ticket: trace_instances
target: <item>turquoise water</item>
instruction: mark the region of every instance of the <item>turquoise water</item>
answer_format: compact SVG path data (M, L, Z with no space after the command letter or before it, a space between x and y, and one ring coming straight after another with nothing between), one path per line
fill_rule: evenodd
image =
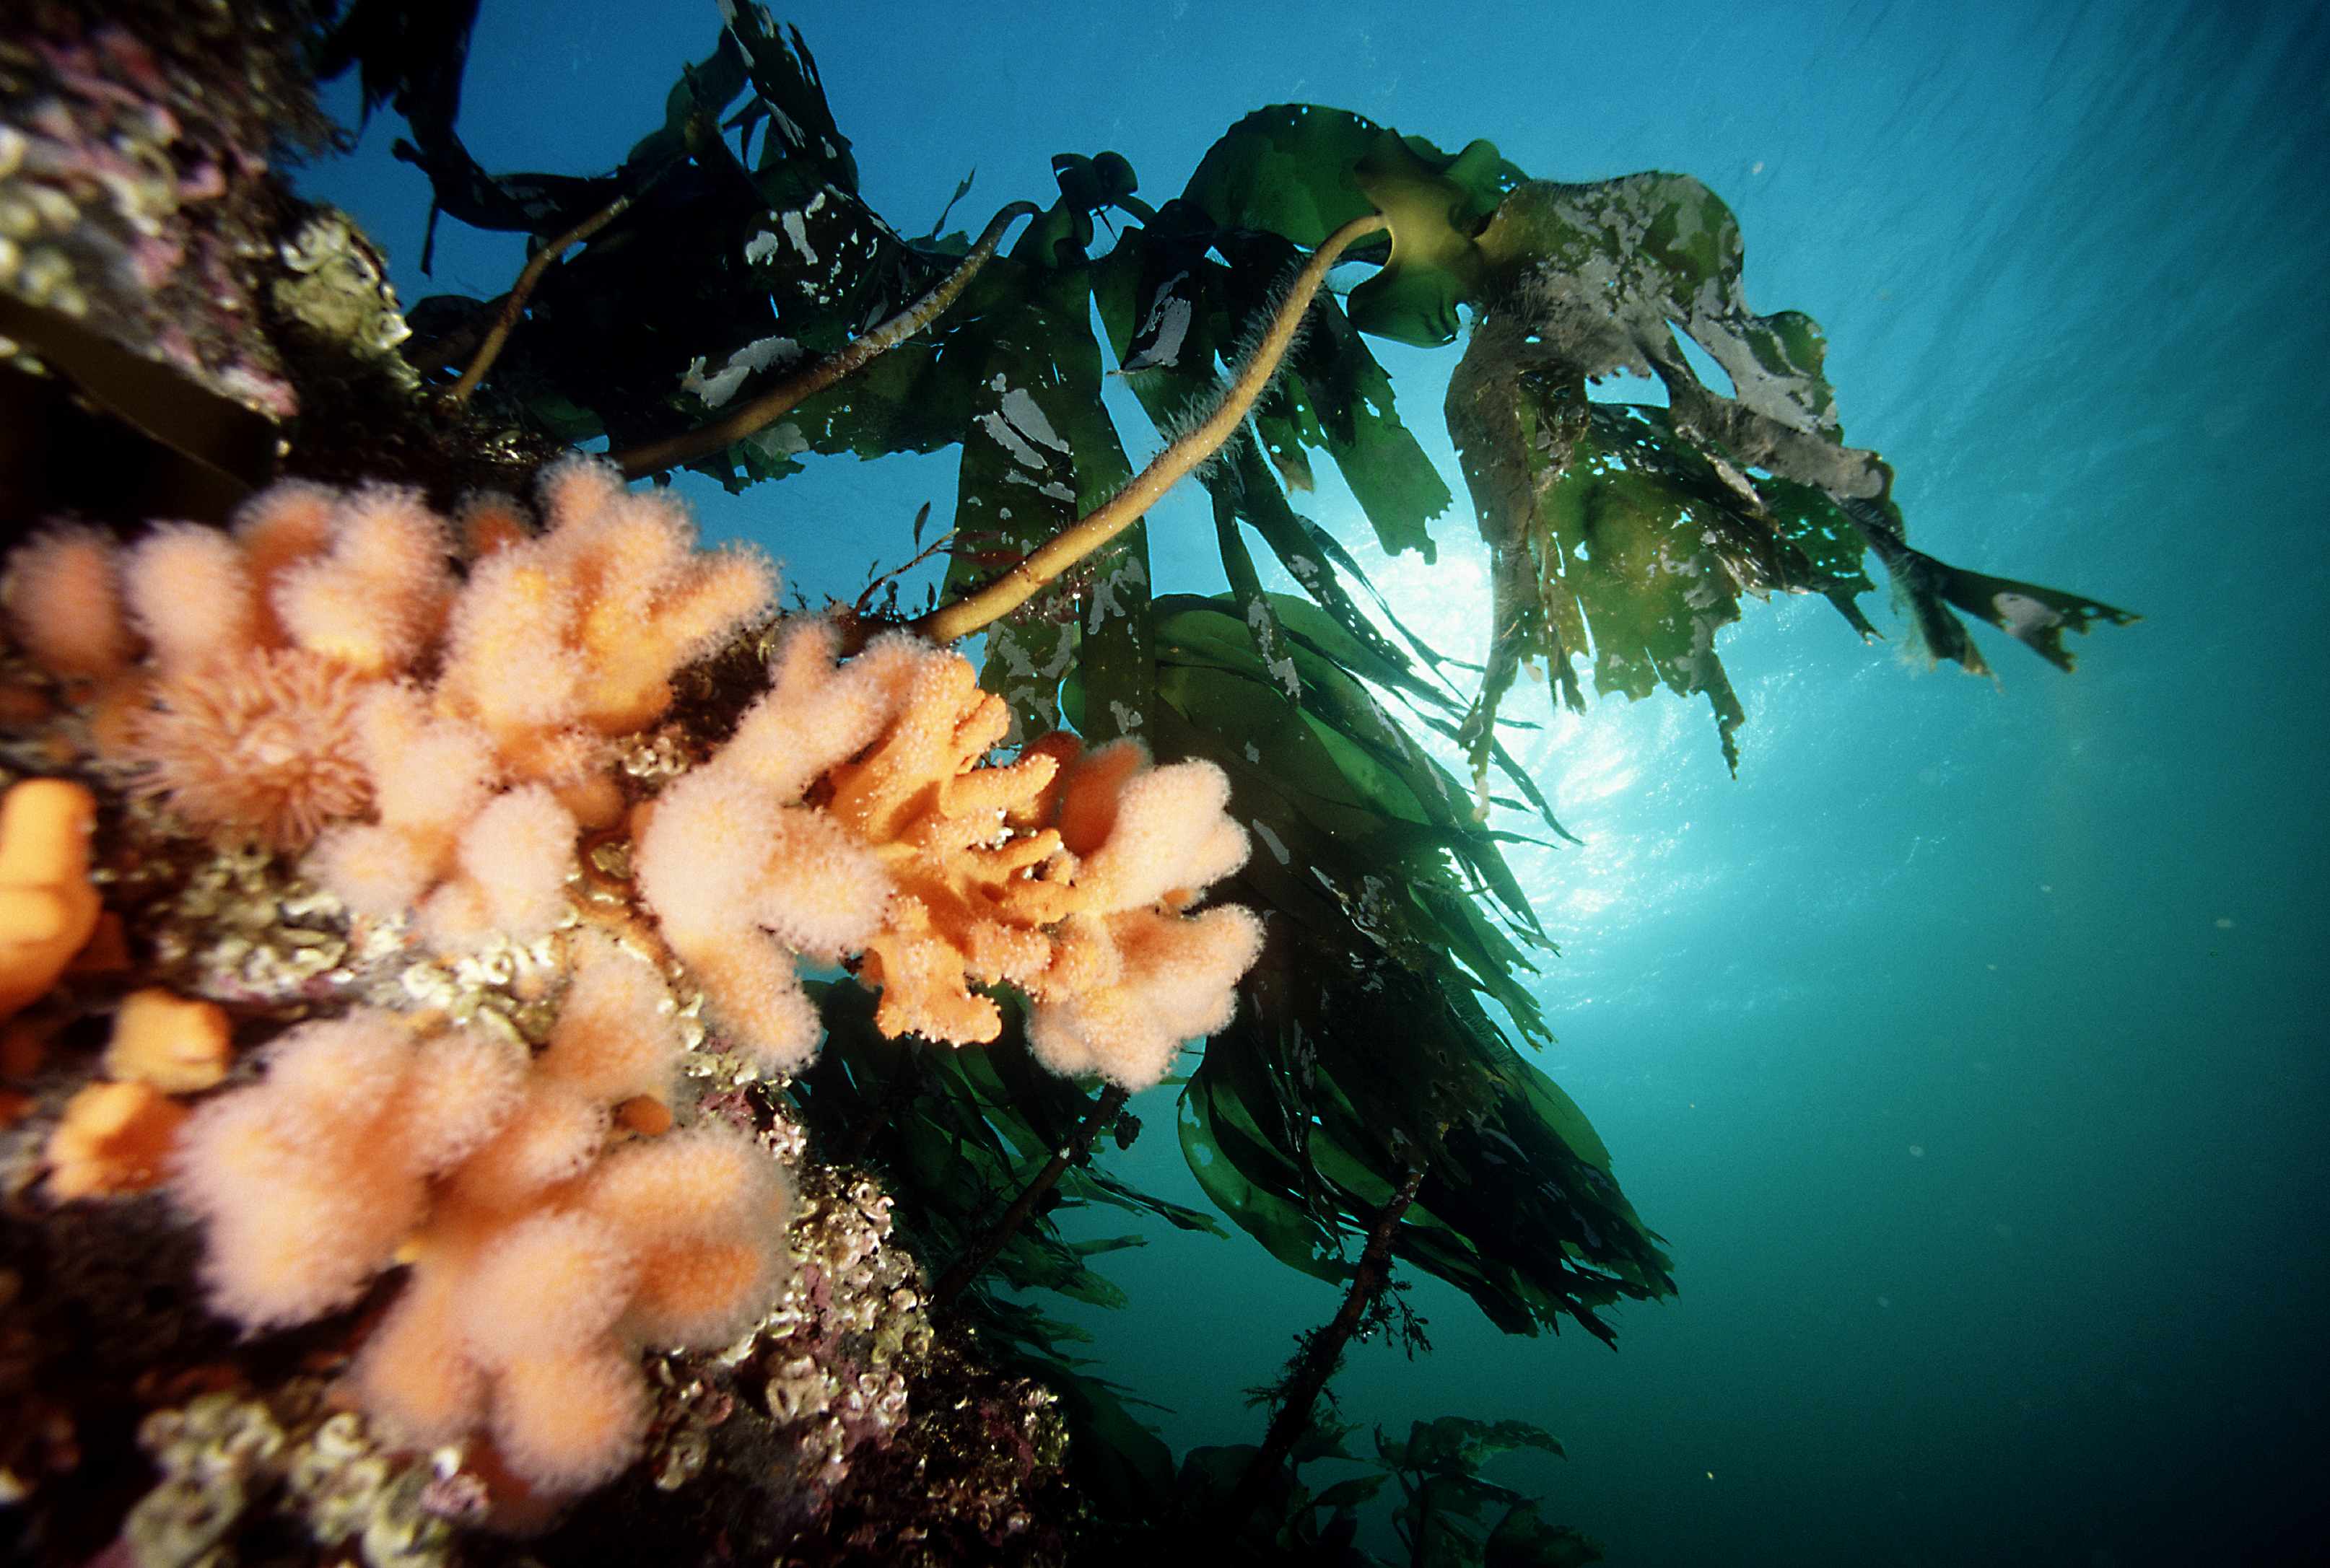
M1739 779L1727 779L1704 709L1668 698L1549 723L1531 760L1584 847L1520 857L1563 953L1539 986L1559 1040L1542 1062L1597 1123L1636 1207L1672 1244L1681 1297L1623 1312L1617 1355L1586 1337L1507 1340L1429 1280L1414 1289L1437 1353L1411 1364L1382 1344L1358 1348L1339 1390L1352 1419L1521 1418L1553 1431L1570 1457L1502 1459L1490 1469L1636 1565L2239 1564L2310 1561L2325 1541L2325 1042L2330 680L2325 675L2330 241L2330 21L2317 5L1344 5L1331 21L1255 5L798 7L873 203L905 232L926 230L971 164L979 180L955 221L1051 191L1051 153L1122 151L1160 201L1246 109L1292 99L1346 107L1451 147L1483 136L1534 175L1585 181L1655 166L1699 175L1738 213L1756 309L1801 308L1823 323L1848 439L1886 453L1917 544L1956 563L2084 590L2148 617L2082 640L2074 677L1989 638L2003 688L1861 646L1824 605L1754 606L1722 649L1749 713ZM655 122L677 64L709 49L712 7L485 3L460 128L489 168L597 172ZM1250 1242L1166 1234L1105 1264L1134 1306L1086 1315L1106 1372L1173 1407L1155 1416L1174 1448L1255 1438L1238 1390L1263 1382L1335 1294L1267 1264ZM708 525L766 543L801 589L850 595L922 501L947 509L951 461L830 462L733 503L710 491ZM403 292L499 293L519 264L514 241L441 226L433 282L415 270L426 187L387 157L388 122L306 185L350 207L391 247ZM1441 566L1382 562L1326 477L1312 505L1437 639L1477 647L1486 581L1462 516L1443 519ZM1216 586L1202 509L1182 496L1153 518L1167 587ZM1160 1090L1125 1174L1192 1202ZM1411 423L1428 429L1454 352L1388 351Z

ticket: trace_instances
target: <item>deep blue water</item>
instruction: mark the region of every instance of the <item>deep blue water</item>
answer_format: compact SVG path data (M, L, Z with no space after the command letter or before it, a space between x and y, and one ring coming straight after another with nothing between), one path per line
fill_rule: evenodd
M1395 1424L1445 1413L1533 1421L1563 1438L1569 1458L1499 1461L1491 1477L1537 1493L1631 1566L2250 1563L2308 1561L2324 1544L2325 1268L2330 694L2325 655L2330 241L2330 17L2316 5L1256 5L798 6L876 209L918 233L975 162L979 183L955 221L1051 191L1051 153L1122 151L1160 201L1246 109L1292 99L1348 107L1451 148L1484 136L1533 175L1586 181L1653 166L1698 174L1731 204L1748 238L1750 302L1820 319L1849 439L1891 459L1915 543L1956 563L2085 590L2148 618L2084 639L2073 677L1991 638L2002 688L1861 646L1823 604L1755 606L1721 647L1750 715L1739 778L1727 779L1704 708L1666 698L1549 723L1532 760L1585 847L1520 857L1563 952L1539 987L1560 1041L1542 1062L1597 1123L1635 1205L1673 1244L1680 1299L1624 1313L1619 1355L1584 1337L1506 1340L1443 1287L1415 1288L1438 1351L1411 1365L1380 1344L1358 1350L1340 1386L1349 1416ZM600 171L655 123L679 62L709 49L713 7L485 0L461 130L490 168ZM1174 1405L1157 1419L1174 1447L1254 1439L1238 1390L1264 1381L1334 1292L1268 1265L1251 1243L1165 1234L1106 1263L1134 1306L1088 1314L1105 1372ZM795 584L849 596L918 504L952 496L950 460L836 461L706 513L786 559ZM354 210L392 249L403 292L498 293L519 264L515 243L442 225L433 282L415 271L426 188L384 156L393 121L305 183ZM1380 562L1377 579L1452 646L1480 639L1486 581L1464 516L1450 515L1439 568ZM1186 496L1151 517L1168 587L1214 587L1209 531ZM1454 352L1388 351L1410 423L1430 430ZM1193 1201L1159 1091L1127 1174ZM1315 511L1378 563L1355 510L1323 473Z

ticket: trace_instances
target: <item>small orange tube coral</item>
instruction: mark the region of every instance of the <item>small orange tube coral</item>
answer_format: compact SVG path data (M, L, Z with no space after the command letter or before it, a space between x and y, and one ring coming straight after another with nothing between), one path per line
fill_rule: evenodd
M232 1059L231 1024L223 1010L213 1002L179 997L161 987L146 987L125 997L117 1015L102 1065L111 1078L146 1082L166 1094L191 1094L214 1086L224 1079Z
M189 1112L148 1082L134 1082L90 1083L73 1094L45 1148L49 1195L58 1202L145 1190L161 1183L174 1138Z
M88 838L95 804L85 787L62 779L37 779L18 782L0 800L0 1020L11 1016L46 990L96 927L99 901L89 878Z

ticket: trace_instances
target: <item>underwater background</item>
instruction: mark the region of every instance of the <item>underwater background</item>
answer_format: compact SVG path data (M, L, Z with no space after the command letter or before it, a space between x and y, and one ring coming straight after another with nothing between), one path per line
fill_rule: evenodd
M1752 607L1719 646L1749 716L1734 780L1702 708L1668 696L1568 716L1520 691L1507 707L1576 845L1514 855L1560 950L1536 987L1559 1042L1539 1062L1596 1123L1636 1209L1671 1244L1681 1296L1615 1312L1622 1345L1501 1337L1453 1289L1416 1282L1434 1354L1360 1346L1335 1387L1347 1420L1523 1419L1560 1436L1568 1456L1509 1455L1487 1472L1602 1541L1618 1565L2258 1564L2318 1561L2326 1525L2330 978L2330 677L2319 640L2329 581L2330 14L2317 5L1440 5L1166 4L793 5L872 204L906 234L923 231L976 165L959 223L1017 197L1049 200L1051 154L1122 152L1160 201L1240 115L1274 101L1333 104L1453 148L1481 137L1538 177L1590 182L1650 167L1697 175L1738 215L1753 308L1805 310L1823 326L1847 440L1885 454L1916 545L1969 568L2071 584L2147 618L2080 640L2074 676L1986 636L2003 689L1866 646L1816 600ZM484 0L459 128L488 169L600 172L661 119L663 93L719 27L712 5ZM1252 1245L1162 1229L1101 1266L1132 1298L1116 1312L1046 1303L1094 1331L1098 1370L1166 1407L1146 1412L1175 1449L1256 1438L1245 1398L1339 1299ZM917 505L947 506L955 465L941 458L830 458L735 499L687 475L711 534L762 542L810 600L853 596ZM386 113L351 156L302 171L301 189L347 207L390 250L402 296L498 294L521 263L518 240L440 222L431 278L419 272L427 184L389 156ZM1474 657L1487 636L1487 566L1461 503L1435 524L1440 563L1384 560L1350 497L1324 468L1302 508L1340 534L1420 635ZM1151 515L1160 589L1219 589L1205 505L1192 486ZM1453 483L1458 471L1433 411L1456 354L1377 344L1414 427ZM1198 1205L1160 1089L1133 1101L1151 1132L1113 1162L1135 1184ZM327 99L353 125L352 81ZM1601 395L1659 402L1654 383Z

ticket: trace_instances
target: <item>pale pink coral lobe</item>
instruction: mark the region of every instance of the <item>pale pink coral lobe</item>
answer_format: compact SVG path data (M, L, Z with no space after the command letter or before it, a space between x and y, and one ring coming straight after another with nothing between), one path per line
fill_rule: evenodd
M62 524L44 528L11 555L5 587L0 591L14 639L41 668L58 677L105 680L121 673L137 655L139 642L128 628L120 580L120 552L111 534L84 524Z

